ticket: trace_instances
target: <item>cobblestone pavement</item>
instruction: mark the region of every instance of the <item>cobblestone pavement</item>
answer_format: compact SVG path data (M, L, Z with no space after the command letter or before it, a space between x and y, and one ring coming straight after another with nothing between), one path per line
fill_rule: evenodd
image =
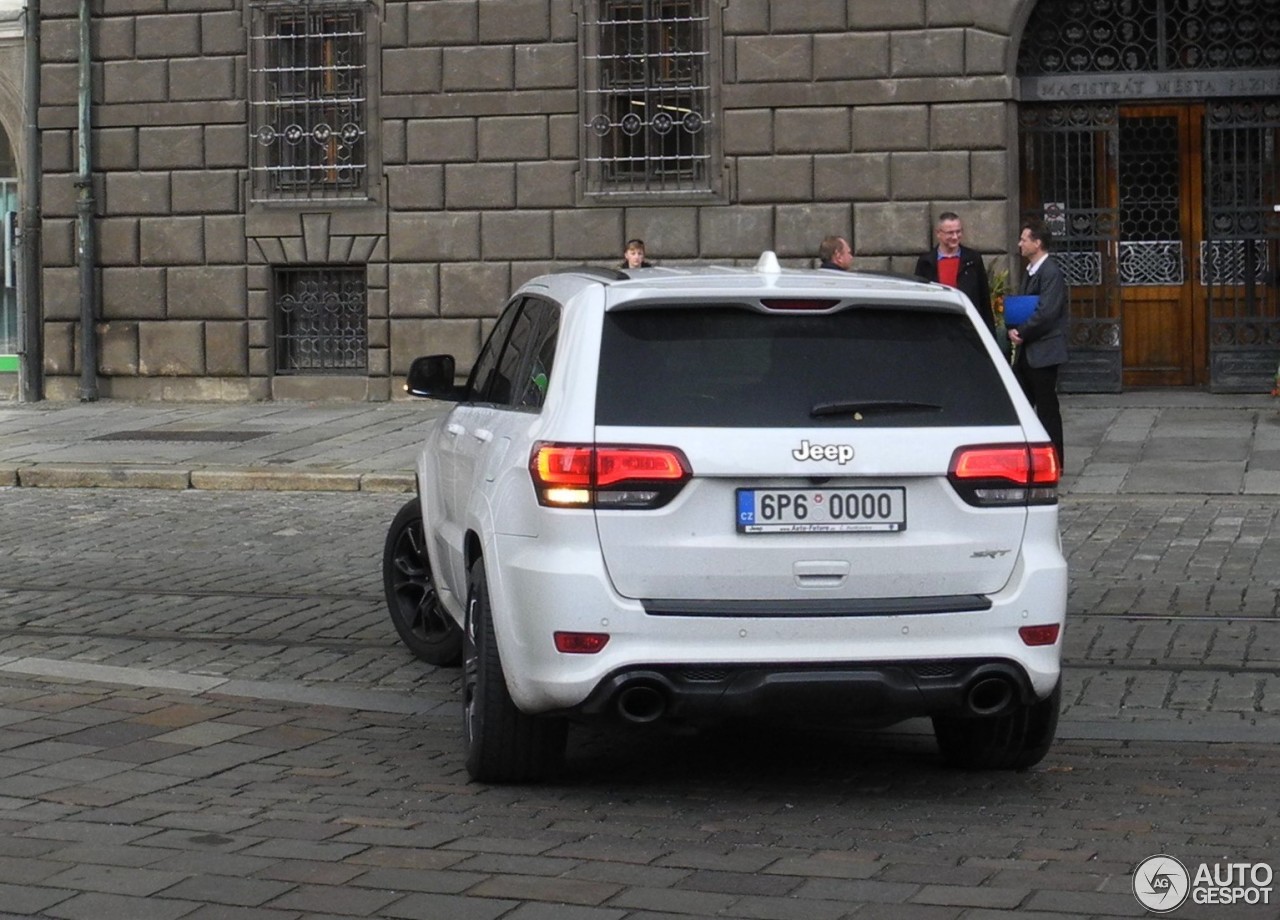
M396 642L383 608L378 563L385 526L405 496L392 494L0 489L0 912L64 919L398 917L449 920L656 920L671 917L977 920L1017 915L1133 917L1143 913L1129 889L1134 864L1157 852L1195 862L1280 861L1280 631L1280 498L1068 497L1062 508L1064 546L1072 567L1062 740L1037 769L1020 774L958 774L939 768L930 737L912 725L887 733L788 732L761 728L749 734L688 736L594 728L573 732L566 781L549 787L485 787L467 782L461 761L456 672L420 666ZM1276 907L1188 905L1176 917L1276 917Z

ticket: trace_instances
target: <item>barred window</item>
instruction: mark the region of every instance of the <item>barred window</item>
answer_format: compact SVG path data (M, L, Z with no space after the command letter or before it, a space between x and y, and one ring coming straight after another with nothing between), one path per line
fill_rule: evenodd
M367 110L365 9L361 3L306 0L299 2L254 4L250 47L251 139L254 199L363 197L366 189Z
M705 193L712 191L709 136L712 121L710 0L585 0L583 47L585 51L584 111L585 192L593 196L645 193Z
M305 269L277 269L275 273L275 316L276 370L277 374L362 374L367 372L368 356L366 279L364 268L309 268Z

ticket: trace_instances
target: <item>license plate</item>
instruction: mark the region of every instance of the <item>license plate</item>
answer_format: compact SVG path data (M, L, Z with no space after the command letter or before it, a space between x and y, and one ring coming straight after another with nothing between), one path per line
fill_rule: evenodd
M793 533L900 532L906 528L905 489L900 487L884 488L760 489L737 489L737 531L745 533Z

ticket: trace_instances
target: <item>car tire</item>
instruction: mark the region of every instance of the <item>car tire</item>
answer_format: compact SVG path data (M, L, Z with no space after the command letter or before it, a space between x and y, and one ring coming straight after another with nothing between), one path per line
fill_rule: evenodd
M392 622L403 643L418 659L437 666L456 666L461 662L463 639L462 630L441 604L427 553L419 499L415 498L404 504L391 523L385 540L382 565L385 597Z
M471 567L468 585L468 602L464 634L463 714L467 772L474 780L490 783L516 783L546 780L558 773L563 761L567 737L567 723L563 718L528 715L517 709L510 695L497 645L483 559L477 559Z
M950 766L971 770L1022 770L1038 764L1047 753L1055 737L1061 702L1061 680L1048 698L1031 704L1018 706L1006 714L988 717L933 717L933 723L936 739L944 761Z

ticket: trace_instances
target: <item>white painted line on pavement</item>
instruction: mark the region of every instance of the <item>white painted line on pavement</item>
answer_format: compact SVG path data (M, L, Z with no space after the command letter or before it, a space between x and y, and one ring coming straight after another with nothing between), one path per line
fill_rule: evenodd
M180 690L201 693L214 689L226 683L228 679L202 676L162 670L153 670L31 657L0 664L0 670L37 676L58 677L70 679Z
M401 691L371 690L312 684L295 681L264 681L224 678L178 672L31 657L13 659L0 657L0 672L141 687L176 690L197 694L215 692L219 695L398 714L437 714L443 707L451 717L456 709L456 700L444 702L437 698Z
M425 713L440 707L440 701L416 696L410 693L396 691L351 689L293 682L238 680L233 679L217 689L218 694L266 700L401 714Z

